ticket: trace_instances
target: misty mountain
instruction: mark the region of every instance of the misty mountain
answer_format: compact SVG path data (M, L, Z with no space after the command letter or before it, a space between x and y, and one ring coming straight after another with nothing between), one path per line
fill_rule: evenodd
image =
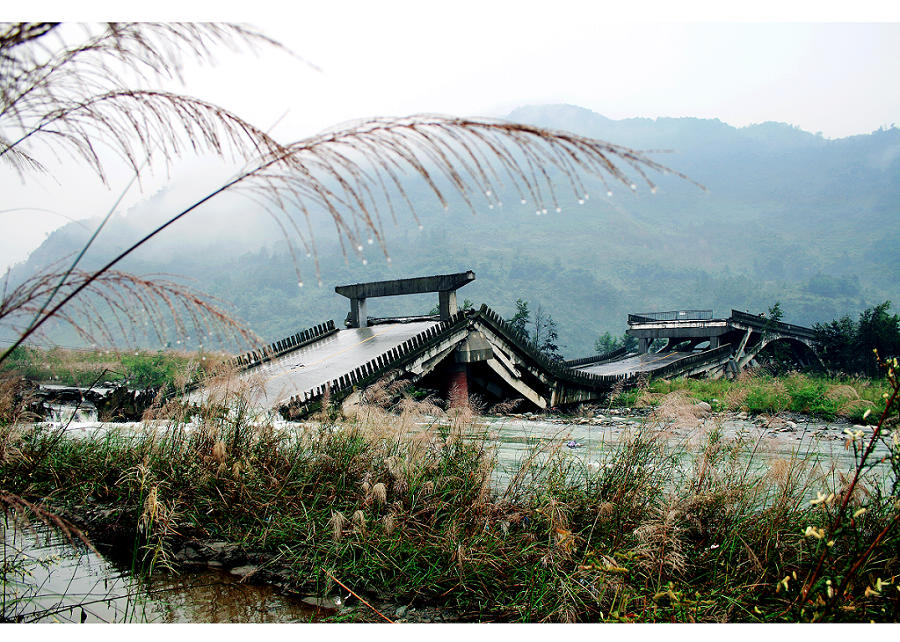
M390 264L375 244L364 248L368 264L341 250L332 226L320 220L315 229L322 285L316 288L315 265L300 251L296 265L276 224L255 202L236 196L211 202L131 256L122 267L133 272L179 274L193 280L191 284L231 303L236 314L266 339L275 339L331 317L341 323L349 306L332 289L338 284L474 269L478 278L458 295L511 315L517 297L543 307L557 322L564 355L579 356L591 352L594 339L604 331L623 333L627 312L708 307L725 314L733 307L759 313L780 300L787 321L808 325L858 311L887 299L900 305L900 233L897 226L900 197L900 130L893 128L833 141L779 122L736 128L716 120L673 118L613 120L568 104L517 108L507 119L575 132L641 150L657 150L650 157L704 186L670 175L649 175L657 187L655 194L638 180L635 192L620 184L586 183L589 199L580 206L565 181L559 181L559 212L536 216L533 205L520 205L515 194L503 194L504 207L491 210L476 204L476 216L457 198L446 212L422 185L409 188L423 229L406 213L384 228ZM171 185L110 222L88 264L96 264L135 239L185 201L185 185L175 176ZM12 274L15 281L60 257L77 251L90 233L74 223L56 231ZM437 301L426 296L371 301L370 315L427 312ZM295 267L300 269L305 286L298 289Z

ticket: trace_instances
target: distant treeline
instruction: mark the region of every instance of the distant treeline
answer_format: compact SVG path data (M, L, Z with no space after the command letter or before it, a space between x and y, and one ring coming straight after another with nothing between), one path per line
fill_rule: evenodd
M826 366L832 370L875 377L881 374L878 358L884 359L900 356L900 315L890 315L891 301L887 301L863 311L856 322L848 315L825 324L815 324L814 328L817 334L817 339L821 346L821 355Z

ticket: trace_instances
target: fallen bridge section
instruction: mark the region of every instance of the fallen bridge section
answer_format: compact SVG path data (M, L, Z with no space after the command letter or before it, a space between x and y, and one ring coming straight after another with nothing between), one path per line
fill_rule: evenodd
M800 366L821 365L815 333L812 329L732 309L730 317L714 318L711 310L683 310L665 312L629 314L627 334L639 340L639 353L646 354L653 340L663 339L667 342L661 352L692 352L706 345L710 350L726 344L731 346L731 356L720 371L714 371L712 364L708 374L716 376L723 374L736 374L747 368L769 345L778 344L791 352Z
M301 417L328 404L336 404L379 381L403 380L439 390L454 404L465 403L471 390L496 401L522 397L536 409L603 400L613 388L627 387L647 377L714 376L737 372L773 341L783 341L813 351L812 330L735 311L726 319L714 319L710 311L680 311L629 316L629 333L647 342L664 337L669 343L662 351L629 353L624 350L566 362L549 359L491 309L483 304L479 310L457 311L445 319L419 318L339 330L330 321L271 345L265 351L244 355L235 362L243 368L242 379L253 380L262 391L258 404L280 411L289 418ZM448 287L468 280L467 273L447 276L462 280L447 282ZM349 293L370 296L381 290L363 288ZM411 279L404 288L433 287L435 282L416 285Z
M464 401L471 390L496 401L517 397L540 409L603 399L613 387L629 386L649 372L663 376L691 373L708 362L721 359L726 349L711 350L699 353L628 357L624 360L599 363L592 359L579 367L548 359L496 313L483 305L479 310L459 311L444 321L418 321L332 331L328 330L310 342L274 358L250 365L241 376L255 379L264 392L259 402L292 418L301 417L320 408L326 403L336 404L380 380L389 381L401 378L412 383L423 382L428 388L438 388L454 403Z

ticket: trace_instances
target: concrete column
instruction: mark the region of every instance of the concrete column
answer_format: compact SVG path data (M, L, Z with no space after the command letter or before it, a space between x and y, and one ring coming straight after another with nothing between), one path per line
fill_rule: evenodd
M366 298L351 298L351 308L350 327L357 328L367 327Z
M638 351L641 354L646 354L649 350L651 339L647 338L639 338L639 342Z
M441 320L447 320L458 311L456 292L455 290L443 290L439 292L439 310Z
M458 363L451 370L448 377L448 396L451 408L457 408L469 406L468 405L467 365L463 363Z
M709 348L711 349L718 348L719 346L719 337L717 336L711 336L709 339Z

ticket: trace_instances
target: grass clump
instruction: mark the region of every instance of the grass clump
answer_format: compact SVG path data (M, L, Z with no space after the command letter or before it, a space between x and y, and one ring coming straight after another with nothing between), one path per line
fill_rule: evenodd
M662 425L645 427L586 463L557 446L545 445L524 458L504 483L497 482L493 441L467 411L443 411L433 404L404 399L389 412L377 405L359 405L352 420L324 420L286 425L251 419L238 386L229 385L230 412L209 407L193 422L176 412L135 432L112 431L76 440L35 425L7 433L0 475L8 492L75 508L87 502L113 509L109 519L135 536L140 555L156 564L165 563L184 537L237 541L287 569L294 585L324 595L339 581L361 594L403 603L435 604L472 621L695 621L894 620L900 615L897 585L900 574L896 446L892 486L878 485L865 469L856 481L796 456L766 462L752 458L756 444L726 440L713 429L694 450L666 441ZM864 435L850 441L864 461ZM365 610L359 619L379 619Z

